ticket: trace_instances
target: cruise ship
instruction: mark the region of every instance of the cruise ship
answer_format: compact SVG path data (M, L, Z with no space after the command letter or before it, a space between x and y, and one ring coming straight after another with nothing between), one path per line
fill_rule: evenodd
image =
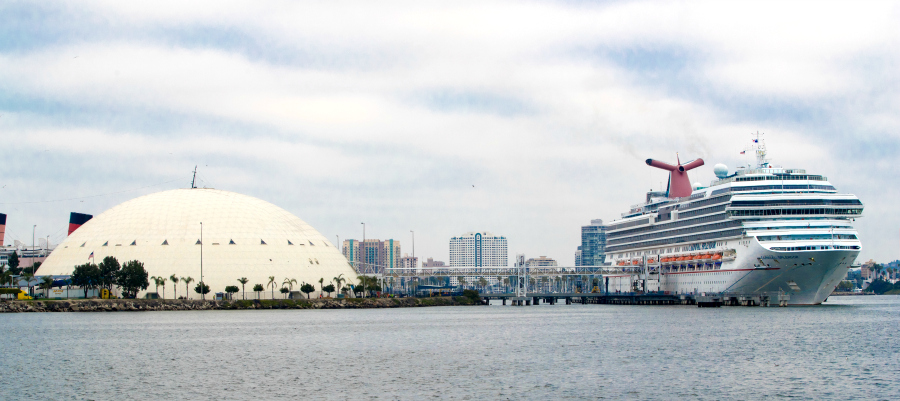
M648 192L644 203L637 204L608 226L606 255L609 264L604 273L606 290L611 292L658 291L681 294L779 294L790 305L816 305L825 301L845 275L861 250L861 244L852 222L862 216L863 205L855 195L839 193L826 177L797 169L787 169L771 165L768 160L764 140L757 135L750 150L755 153L756 163L730 174L724 164L715 166L716 179L707 187L689 183L687 171L704 164L702 158L675 166L654 160L647 160L648 165L671 171L667 192Z

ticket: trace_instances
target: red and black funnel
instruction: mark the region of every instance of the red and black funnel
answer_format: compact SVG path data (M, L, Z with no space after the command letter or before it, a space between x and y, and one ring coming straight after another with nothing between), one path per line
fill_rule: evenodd
M5 228L7 215L5 214L0 213L0 246L4 245L5 232Z
M88 221L94 216L86 214L71 212L70 215L68 235L70 235L76 230Z

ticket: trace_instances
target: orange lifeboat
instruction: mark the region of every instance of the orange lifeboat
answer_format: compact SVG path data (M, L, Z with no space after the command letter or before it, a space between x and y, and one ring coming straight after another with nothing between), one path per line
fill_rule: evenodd
M699 255L699 259L708 259L712 256L711 255L707 253L702 253L704 254Z
M711 257L713 261L714 260L718 260L722 259L722 254L720 253L716 253Z
M619 266L623 266L625 265L625 261L623 260L619 260L621 261L618 261L617 265Z
M683 261L685 260L685 256L679 256L675 258L675 261Z
M654 258L650 258L649 260L648 258L648 263L656 263L656 259Z

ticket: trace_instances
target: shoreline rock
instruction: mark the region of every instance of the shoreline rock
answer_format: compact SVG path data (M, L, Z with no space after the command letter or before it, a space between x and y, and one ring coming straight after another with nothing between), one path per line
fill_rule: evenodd
M226 301L204 300L115 299L21 300L9 300L0 302L0 313L53 312L83 312L164 311L203 310L284 309L361 309L477 305L480 301L458 295L457 297L409 298L357 298L323 299L253 300L230 300Z

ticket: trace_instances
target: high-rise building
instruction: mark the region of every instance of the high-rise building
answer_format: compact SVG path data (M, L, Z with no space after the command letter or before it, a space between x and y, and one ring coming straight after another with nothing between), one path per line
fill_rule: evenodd
M558 266L557 261L551 258L544 256L540 256L537 258L531 258L526 261L525 264L526 267L553 267Z
M601 219L592 219L590 225L582 226L581 231L581 237L582 241L580 249L581 251L581 266L599 266L605 262L606 234L606 227Z
M582 266L582 247L578 245L575 255L575 267Z
M446 266L445 262L441 261L436 261L429 257L424 263L423 261L423 267L427 268L440 267L446 267Z
M418 269L419 265L418 261L418 257L412 257L405 253L400 259L400 267L407 269Z
M488 232L470 232L458 237L454 237L450 239L450 267L507 267L507 238L500 236L496 236Z
M400 268L401 264L400 241L389 239L383 241L378 239L367 239L363 241L352 239L343 240L343 247L342 252L347 259L357 271L364 274L381 273L386 269Z

